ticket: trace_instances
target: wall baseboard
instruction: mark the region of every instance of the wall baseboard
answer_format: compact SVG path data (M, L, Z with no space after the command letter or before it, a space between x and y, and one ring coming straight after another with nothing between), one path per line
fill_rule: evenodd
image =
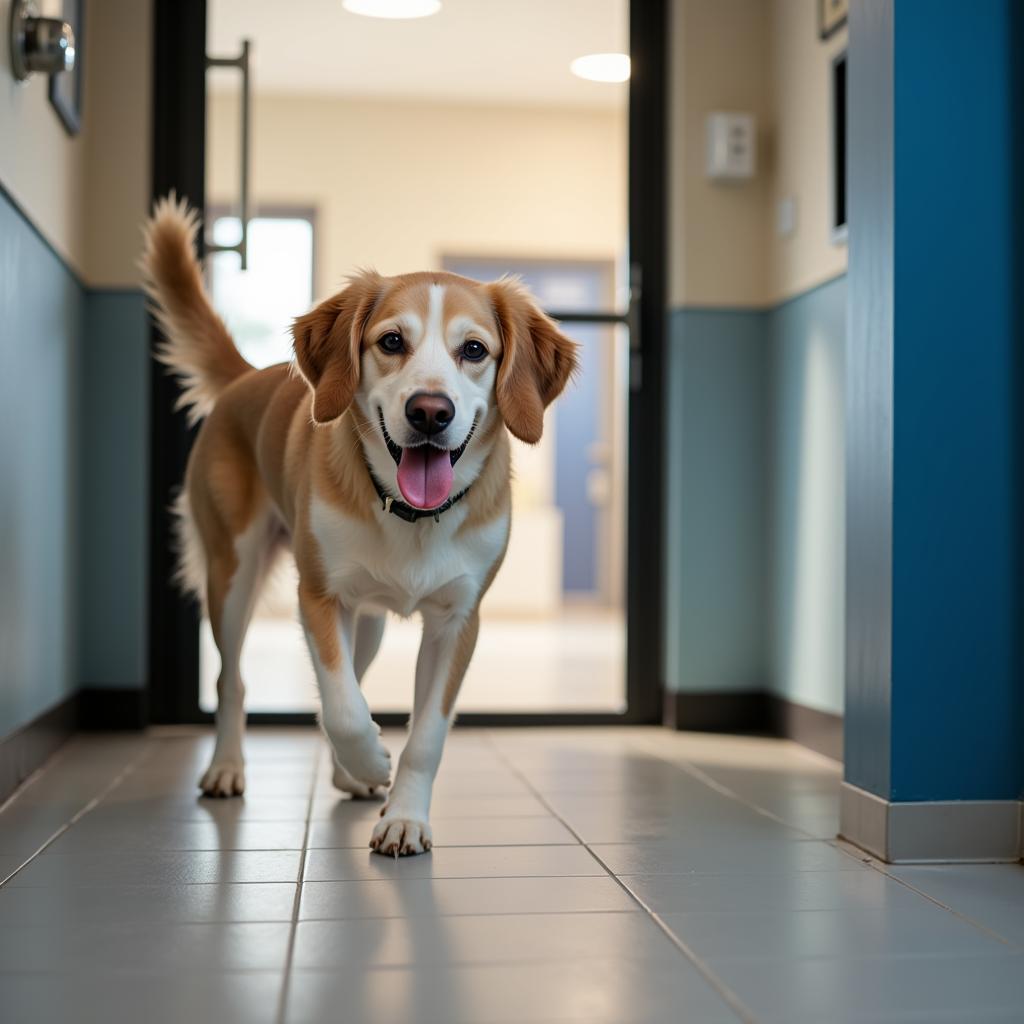
M78 694L74 694L41 714L24 726L0 740L0 803L4 802L11 794L70 738L77 728L78 718Z
M0 739L0 803L6 800L25 780L42 766L77 730L136 730L144 728L148 722L147 694L144 689L124 689L87 687L73 694L6 737Z
M666 688L664 692L664 708L663 723L673 729L706 732L749 732L760 733L767 732L766 695L761 692L751 691L724 693L693 693L673 692Z
M769 732L792 740L836 761L843 762L843 715L821 711L779 697L773 694L766 694L766 699L769 722Z
M790 739L837 761L843 760L843 716L813 709L762 691L748 691L732 693L682 693L665 690L664 721L665 725L678 730L766 734Z
M888 863L1015 862L1024 857L1024 803L1018 800L926 802L890 802L844 781L841 788L840 836Z
M101 731L140 730L148 725L148 692L146 688L111 688L85 686L79 693L79 703L78 728L84 730Z

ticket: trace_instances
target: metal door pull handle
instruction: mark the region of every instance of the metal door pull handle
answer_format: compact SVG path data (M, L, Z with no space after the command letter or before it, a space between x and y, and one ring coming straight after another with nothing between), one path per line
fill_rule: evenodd
M11 69L16 80L24 81L34 73L54 74L73 70L76 57L74 33L70 25L59 19L40 17L32 3L27 0L12 0L10 22L10 47Z

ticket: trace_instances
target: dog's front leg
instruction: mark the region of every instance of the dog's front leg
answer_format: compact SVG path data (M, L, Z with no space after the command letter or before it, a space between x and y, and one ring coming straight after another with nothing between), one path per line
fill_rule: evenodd
M320 593L300 582L299 591L300 612L315 669L321 697L321 723L333 749L335 761L355 784L365 787L365 791L352 789L360 795L369 795L376 787L388 785L391 766L390 755L380 740L380 728L372 719L365 699L360 689L353 662L354 613L343 608L333 596Z
M429 818L432 787L439 765L453 710L454 701L475 646L479 622L475 609L469 616L455 619L432 620L425 615L423 637L416 670L414 710L409 738L400 759L395 782L380 821L373 830L370 846L382 854L398 856L423 853L431 848L432 840Z

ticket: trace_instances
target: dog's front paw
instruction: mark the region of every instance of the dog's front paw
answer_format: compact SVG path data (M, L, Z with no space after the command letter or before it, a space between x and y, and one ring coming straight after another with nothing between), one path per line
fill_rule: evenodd
M380 740L380 727L371 722L372 728L356 733L349 733L332 739L336 764L343 767L350 777L371 790L377 787L387 787L390 781L391 769L391 755Z
M243 795L245 787L245 779L243 763L239 761L221 761L215 760L206 771L199 782L199 786L204 795L215 797L229 797Z
M354 799L368 799L377 796L377 787L365 784L352 776L350 772L335 761L333 765L332 783L337 790L351 794Z
M372 849L381 854L394 857L420 854L430 850L432 846L432 836L429 824L424 820L406 817L386 815L375 827L369 844Z

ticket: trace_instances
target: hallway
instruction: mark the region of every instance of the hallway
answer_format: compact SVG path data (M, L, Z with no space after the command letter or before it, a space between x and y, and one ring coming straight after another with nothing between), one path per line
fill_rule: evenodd
M1024 869L1016 865L917 867L882 866L836 840L839 766L784 741L618 728L454 731L435 790L433 853L396 862L370 853L365 844L380 803L341 801L329 784L324 743L314 730L250 729L248 795L241 801L200 800L194 786L213 739L206 730L156 729L142 735L79 734L0 811L0 980L6 1019L13 1022L392 1021L771 1022L916 1021L988 1024L1024 1019ZM386 736L393 751L404 739L397 731Z

